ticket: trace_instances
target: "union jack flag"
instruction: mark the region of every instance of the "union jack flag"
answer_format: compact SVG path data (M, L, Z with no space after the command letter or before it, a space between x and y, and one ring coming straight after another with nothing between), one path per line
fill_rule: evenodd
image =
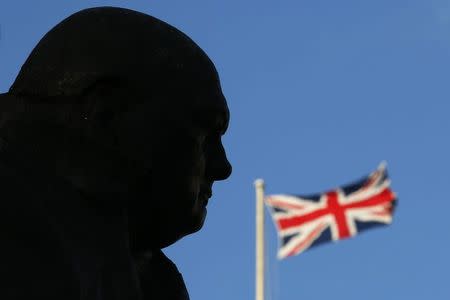
M266 204L270 207L275 225L277 229L280 243L278 254L279 259L299 254L311 247L329 241L335 241L351 237L362 231L376 226L390 224L392 220L393 209L396 202L396 195L390 188L390 181L386 170L386 166L383 162L373 173L359 181L321 194L309 196L279 195L270 195L265 198Z

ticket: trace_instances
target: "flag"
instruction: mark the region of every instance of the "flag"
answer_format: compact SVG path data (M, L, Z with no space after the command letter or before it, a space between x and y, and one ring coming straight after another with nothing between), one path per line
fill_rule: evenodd
M310 196L281 195L268 195L265 199L266 204L270 209L279 237L279 246L278 257L281 259L286 257L300 254L309 248L325 242L342 240L353 236L364 230L377 226L390 224L392 220L393 209L396 202L396 195L390 188L390 181L386 170L386 166L383 162L373 173L359 181L324 193Z

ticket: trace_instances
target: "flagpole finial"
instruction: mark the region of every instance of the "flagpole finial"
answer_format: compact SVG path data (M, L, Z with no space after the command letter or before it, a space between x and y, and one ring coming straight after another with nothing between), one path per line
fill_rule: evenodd
M260 178L259 178L255 180L254 183L254 184L256 188L261 187L265 186L264 185L264 180Z

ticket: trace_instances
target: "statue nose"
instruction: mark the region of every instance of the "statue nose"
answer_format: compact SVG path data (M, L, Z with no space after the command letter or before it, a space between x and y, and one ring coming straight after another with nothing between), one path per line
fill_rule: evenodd
M208 162L209 176L212 180L217 181L226 179L231 175L232 171L232 166L227 157L224 149L222 144L218 148L218 150L215 155L211 155Z
M222 165L217 173L215 180L224 180L228 178L231 174L232 172L232 166L230 162L228 160L226 156L225 156L223 160Z

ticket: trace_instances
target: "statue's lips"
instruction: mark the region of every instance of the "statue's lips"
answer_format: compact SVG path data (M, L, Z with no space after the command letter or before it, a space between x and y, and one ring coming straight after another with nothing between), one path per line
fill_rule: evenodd
M201 190L199 194L198 198L203 206L207 206L209 198L211 198L212 194L212 192L209 188L209 190Z

